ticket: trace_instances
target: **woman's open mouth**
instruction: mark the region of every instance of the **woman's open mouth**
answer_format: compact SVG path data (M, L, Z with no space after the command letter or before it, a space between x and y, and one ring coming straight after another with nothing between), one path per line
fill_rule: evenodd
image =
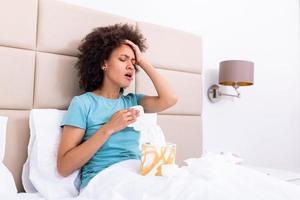
M125 75L126 79L131 81L132 79L133 81L133 74L131 73L126 73Z

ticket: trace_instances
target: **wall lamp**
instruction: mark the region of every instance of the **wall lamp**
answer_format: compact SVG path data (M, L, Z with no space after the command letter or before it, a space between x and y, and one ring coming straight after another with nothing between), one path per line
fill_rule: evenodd
M235 90L236 94L227 94L220 91L220 87L216 84L212 85L208 90L208 96L209 100L213 103L217 102L221 100L221 96L228 96L240 98L240 94L238 90L239 86L248 86L253 85L254 69L254 63L250 61L238 60L228 60L220 62L219 69L219 84L221 85L228 86L232 86Z

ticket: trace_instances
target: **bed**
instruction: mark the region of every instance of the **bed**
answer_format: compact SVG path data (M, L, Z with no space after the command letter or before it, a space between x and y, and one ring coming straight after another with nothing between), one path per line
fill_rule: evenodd
M129 19L86 8L75 6L61 1L51 0L31 0L21 1L13 0L5 2L0 9L1 17L0 22L1 26L0 43L0 115L9 117L7 132L6 150L4 162L13 174L19 192L24 191L21 181L22 168L27 156L27 147L29 139L29 113L31 109L39 109L48 108L66 110L72 97L83 92L79 90L77 73L73 66L76 61L77 47L81 39L95 27L108 25L116 23L128 23L138 27L145 35L149 46L146 56L158 70L165 77L173 84L180 98L176 106L158 115L158 120L166 136L167 140L177 144L177 161L182 164L185 158L201 155L202 148L201 141L202 84L202 77L201 73L202 63L201 37L189 33ZM142 92L149 95L154 94L154 87L142 71L137 74L134 84L125 92ZM187 53L186 49L194 49Z
M16 184L19 198L42 199L41 194L26 194L22 182L22 170L28 154L30 133L29 124L29 119L32 109L52 109L58 111L66 110L73 96L83 94L78 85L78 79L74 64L76 63L77 47L81 39L95 27L104 26L119 23L128 23L134 25L145 35L149 47L145 55L162 75L167 78L176 90L179 100L175 106L158 114L157 120L165 135L167 141L177 144L176 163L181 166L186 165L184 161L188 158L199 158L202 154L202 45L201 36L157 25L125 18L99 11L73 5L57 0L28 0L24 1L10 0L0 7L0 22L1 26L0 47L0 115L8 117L4 163L12 174ZM134 92L154 95L155 91L153 85L142 69L136 76L134 83L124 93ZM225 157L212 156L202 160L190 160L190 164L197 169L206 166L202 171L209 170L213 166L223 166L228 168L228 173L233 169L243 171L243 169L230 168L221 162ZM285 188L294 195L296 190L300 189L287 183L280 182L276 186ZM190 190L196 191L198 186L205 183L187 176L191 182L195 183ZM109 171L102 174L104 180L111 181ZM123 199L118 195L110 194L109 199ZM122 173L123 168L116 167L114 173ZM155 184L158 179L150 180L147 184ZM213 177L220 172L218 168L215 174L207 178ZM185 187L182 181L177 187ZM143 196L144 199L154 199L149 196ZM253 171L251 175L261 177ZM214 193L212 184L209 191ZM218 199L211 196L205 199ZM194 196L189 199L198 199ZM266 183L271 180L267 179Z

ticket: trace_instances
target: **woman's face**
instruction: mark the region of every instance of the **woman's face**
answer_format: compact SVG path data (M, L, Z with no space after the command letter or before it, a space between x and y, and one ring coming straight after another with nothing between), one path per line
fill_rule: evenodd
M113 83L117 85L121 88L125 88L129 86L135 75L135 64L136 62L134 52L128 45L122 44L119 47L113 50L108 60L105 61L104 67L106 67L106 70L104 71L104 75L106 79L108 79Z

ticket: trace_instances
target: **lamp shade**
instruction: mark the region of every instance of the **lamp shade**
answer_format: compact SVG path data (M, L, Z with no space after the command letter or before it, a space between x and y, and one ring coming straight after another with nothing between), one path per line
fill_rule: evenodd
M254 63L249 61L237 60L227 60L221 62L219 68L219 84L224 85L228 85L236 87L239 86L246 86L253 85L254 69Z

